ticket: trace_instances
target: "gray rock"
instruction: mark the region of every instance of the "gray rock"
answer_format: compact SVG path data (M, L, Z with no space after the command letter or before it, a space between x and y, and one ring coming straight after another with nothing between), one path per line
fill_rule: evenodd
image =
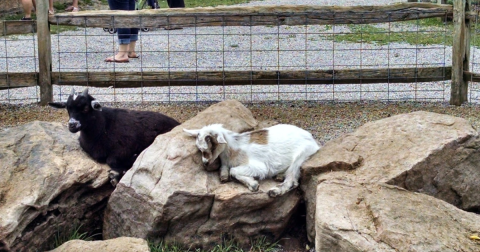
M326 143L319 152L302 166L302 186L307 204L307 228L309 239L313 242L315 235L315 212L318 197L316 187L320 182L334 179L353 181L357 183L385 183L402 187L410 191L424 193L445 201L465 210L471 210L480 209L480 195L472 188L477 188L480 183L480 153L479 148L480 144L478 134L465 119L434 113L420 111L407 114L399 115L365 124L352 133Z
M364 184L348 181L339 181L329 180L318 185L317 196L321 203L317 202L315 227L316 231L315 245L316 251L329 252L367 252L374 251L391 252L402 251L421 252L440 251L444 252L465 251L479 251L480 244L468 238L480 229L480 217L475 214L463 211L446 202L424 194L414 193L398 187L385 184Z
M195 144L195 139L188 136L183 132L183 128L198 129L208 124L221 123L228 129L240 132L253 129L257 124L250 111L237 101L225 101L212 106L168 133L158 136L153 144L140 154L132 168L126 173L111 196L106 210L103 235L107 238L126 236L145 238L154 241L176 242L191 246L209 247L221 243L222 236L227 235L233 236L239 243L247 243L250 238L266 235L273 239L279 238L296 208L301 198L296 190L278 198L270 198L265 192L278 182L270 180L261 181L259 192L252 192L235 180L221 185L218 171L207 171L202 167L201 156Z
M121 237L102 241L95 241L73 240L67 242L55 249L49 252L72 252L76 251L81 252L81 251L88 252L150 252L150 249L146 240L137 238L125 237Z
M0 202L0 241L6 244L13 251L24 251L43 250L53 243L53 237L59 230L71 230L76 225L81 225L86 228L99 223L108 197L113 189L108 182L108 166L99 164L91 160L81 149L78 143L77 135L71 134L63 124L36 121L22 126L6 129L0 132Z

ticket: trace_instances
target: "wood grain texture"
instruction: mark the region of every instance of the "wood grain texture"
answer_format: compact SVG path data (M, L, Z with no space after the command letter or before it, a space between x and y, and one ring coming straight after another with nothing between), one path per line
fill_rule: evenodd
M18 34L22 34L35 33L36 31L36 21L32 20L28 21L14 20L7 20L3 21L0 21L1 33L2 36Z
M465 20L465 10L470 10L470 0L454 0L454 19L453 17L454 29L452 51L452 76L451 87L450 104L458 106L468 101L468 81L464 77L464 72L468 72L470 52L470 24L468 20Z
M379 23L412 20L423 18L452 16L453 10L452 5L442 5L427 3L400 3L391 5L379 6L315 6L293 5L271 6L237 6L158 9L149 9L137 11L84 11L76 13L62 13L50 17L50 24L71 25L85 27L134 27L157 28L193 27L212 26L237 26L304 25L351 24Z

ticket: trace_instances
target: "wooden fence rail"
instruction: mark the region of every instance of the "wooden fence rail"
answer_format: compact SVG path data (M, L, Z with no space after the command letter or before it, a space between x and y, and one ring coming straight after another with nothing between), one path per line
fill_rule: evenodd
M62 85L86 85L100 87L108 87L114 83L116 87L160 86L171 85L185 86L202 84L209 85L280 84L331 84L354 83L395 83L452 80L451 104L459 105L467 101L466 90L467 85L465 75L478 80L478 75L468 72L469 40L469 21L478 15L470 10L470 0L455 0L454 6L425 3L405 3L383 6L353 6L349 7L327 6L277 6L196 8L144 10L138 11L84 11L76 13L63 13L48 17L49 24L88 27L130 27L163 28L221 26L259 26L300 25L357 24L394 22L436 17L454 17L455 32L452 67L368 69L324 70L312 71L227 71L205 72L183 72L179 71L149 72L54 72L47 68L40 69L40 73L0 73L0 89L37 85L41 85L42 92L51 92L51 83ZM31 32L36 28L45 32L43 28L47 21L39 18L35 27L35 22L15 21L4 21L1 25L3 35ZM38 58L49 64L50 50L44 50ZM41 104L45 104L52 99L50 94L41 94ZM50 41L43 41L43 37L50 34L38 35L47 46Z

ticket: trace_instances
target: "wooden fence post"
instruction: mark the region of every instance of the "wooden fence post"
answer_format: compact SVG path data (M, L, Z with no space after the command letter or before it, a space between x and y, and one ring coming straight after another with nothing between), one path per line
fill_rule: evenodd
M453 21L454 25L452 53L452 70L451 91L450 104L459 106L468 100L468 80L464 79L464 71L469 71L470 43L470 21L465 19L465 13L470 10L471 4L471 0L454 0L453 7Z
M51 41L49 25L48 20L48 13L49 5L48 0L37 0L36 3L37 27L38 52L39 68L39 73L40 97L40 105L46 105L53 100L53 90L51 80L52 63L51 46Z

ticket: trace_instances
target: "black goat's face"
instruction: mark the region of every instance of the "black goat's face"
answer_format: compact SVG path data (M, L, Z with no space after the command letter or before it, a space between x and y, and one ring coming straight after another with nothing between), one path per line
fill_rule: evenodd
M74 90L72 88L72 92L68 98L67 102L49 103L49 105L55 108L66 108L69 115L68 128L70 132L75 133L85 128L94 115L94 111L101 111L101 105L93 97L88 94L88 89L86 89L79 95L75 94Z

